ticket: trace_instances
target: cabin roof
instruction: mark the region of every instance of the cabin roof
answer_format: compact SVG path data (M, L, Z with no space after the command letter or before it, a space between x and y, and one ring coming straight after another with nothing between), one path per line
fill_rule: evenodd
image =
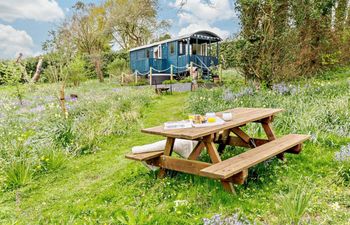
M142 49L151 47L156 46L161 44L179 40L183 39L192 38L200 38L207 39L212 41L212 43L218 42L222 40L218 35L210 31L202 30L203 31L199 31L189 34L182 35L175 38L173 38L145 45L134 48L129 50L129 52Z

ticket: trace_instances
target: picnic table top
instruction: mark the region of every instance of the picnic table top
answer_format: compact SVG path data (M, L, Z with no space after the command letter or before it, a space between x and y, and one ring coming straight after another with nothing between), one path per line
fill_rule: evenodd
M150 128L142 129L141 132L152 134L159 135L167 137L187 139L193 140L202 137L219 132L220 131L232 128L241 126L251 122L262 120L282 111L284 109L260 108L236 108L228 110L224 112L232 112L233 116L233 119L224 123L223 125L218 125L216 126L197 128L175 129L165 130L163 125ZM219 112L216 116L221 116L223 112Z

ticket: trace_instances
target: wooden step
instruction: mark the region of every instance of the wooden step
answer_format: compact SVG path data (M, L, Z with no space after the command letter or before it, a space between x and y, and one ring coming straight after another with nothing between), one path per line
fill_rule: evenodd
M201 170L201 172L207 176L212 178L227 179L233 175L238 173L255 165L266 160L295 147L301 144L310 138L310 135L290 134L267 143L236 156L213 165L208 167Z
M127 154L124 156L128 159L139 161L146 161L150 159L156 158L162 155L163 155L164 151L154 151L156 152L139 153L136 154L132 153Z

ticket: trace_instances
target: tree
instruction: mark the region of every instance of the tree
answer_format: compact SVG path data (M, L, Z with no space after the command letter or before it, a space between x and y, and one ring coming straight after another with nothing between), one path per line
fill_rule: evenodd
M14 62L13 61L9 61L0 64L0 74L4 74L3 75L0 79L1 83L11 86L12 86L16 87L14 95L18 98L20 106L21 105L23 105L23 97L24 93L22 87L23 89L21 82L23 74L23 66L19 65L18 61Z
M107 28L114 38L114 40L120 48L127 50L131 48L146 44L154 38L155 34L160 33L168 28L169 24L166 20L158 21L157 16L158 0L108 0L104 6L108 20Z
M68 25L72 36L79 52L88 56L94 65L96 73L101 83L104 81L104 76L102 70L102 55L104 51L109 51L110 49L109 42L111 38L108 34L105 29L107 20L106 20L104 8L92 5L93 4L86 5L82 2L78 1L73 8L75 10L73 14L71 22Z
M240 64L244 75L248 78L255 79L270 84L275 81L301 76L317 74L319 72L332 66L340 66L348 62L350 55L349 53L350 43L349 31L350 27L347 23L349 8L348 0L272 0L268 1L250 0L237 0L237 7L241 21L242 28L240 36L243 43L242 53Z
M76 47L74 44L72 35L66 24L62 24L58 29L58 31L53 31L49 32L51 39L47 41L43 44L43 48L47 53L45 56L48 65L44 72L50 81L56 83L58 86L57 98L61 107L62 112L67 119L68 117L68 111L65 102L65 89L69 74L69 70L67 68L71 62L72 62L77 51Z
M34 83L36 83L40 78L40 74L42 69L43 57L39 57L38 64L37 62L36 70L34 76L33 76L31 81Z

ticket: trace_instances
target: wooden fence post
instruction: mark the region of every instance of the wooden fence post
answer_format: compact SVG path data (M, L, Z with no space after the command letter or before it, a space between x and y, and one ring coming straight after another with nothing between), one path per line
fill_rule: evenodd
M195 78L193 76L193 62L190 62L190 76L193 78L191 79Z
M150 67L149 76L149 80L151 86L152 84L152 67Z
M221 84L222 80L222 64L219 64L219 81Z
M137 84L138 80L137 70L136 72L135 70L135 84Z
M173 65L171 65L171 80L173 80Z

